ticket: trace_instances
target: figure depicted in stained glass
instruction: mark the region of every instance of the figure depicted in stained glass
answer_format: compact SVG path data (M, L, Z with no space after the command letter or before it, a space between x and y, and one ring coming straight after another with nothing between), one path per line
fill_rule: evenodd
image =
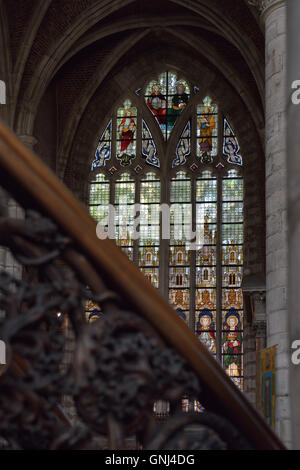
M211 352L215 353L215 343L214 322L212 313L208 309L204 309L198 316L197 328L197 332L200 340Z
M103 314L100 307L97 303L94 302L89 300L86 305L86 317L88 322L91 323L96 320L102 317Z
M224 365L229 376L234 377L239 377L241 374L241 362L242 340L240 315L233 307L225 314L223 341Z
M190 153L190 141L191 131L190 120L185 127L183 131L177 146L176 151L176 156L173 161L172 164L173 168L180 165L184 165L186 162L186 158Z
M199 401L195 401L194 404L194 411L198 412L202 412L205 411L205 408Z
M145 98L147 105L157 119L163 134L166 139L168 138L173 128L177 118L185 107L186 107L189 100L190 89L186 81L182 80L178 81L175 73L171 72L165 72L160 74L157 81L151 81L146 88Z
M242 160L242 156L239 154L240 150L239 144L237 139L233 132L232 128L231 127L226 118L224 120L224 133L223 150L223 154L227 156L227 161L232 164L242 165L243 164Z
M216 128L216 117L213 113L213 109L211 105L211 101L208 97L208 99L204 100L204 105L202 108L202 114L198 116L198 123L199 129L198 133L199 137L199 145L201 156L201 161L204 163L211 163L213 159L211 154L213 149L213 139L214 131Z
M135 140L136 122L133 116L133 111L129 108L124 109L124 116L118 126L118 131L120 142L120 146L119 151L117 157L121 162L121 166L126 166L130 164L132 159L135 158Z
M95 158L92 164L92 170L103 167L105 166L107 161L111 158L111 149L112 127L112 121L110 121L105 130L100 140L95 153Z
M166 120L167 110L166 100L165 96L161 93L162 89L161 85L157 82L152 83L151 97L150 95L147 100L147 104L150 109L156 117L160 125L161 124L166 124Z
M146 163L147 163L156 167L160 167L160 162L158 158L157 157L157 149L155 143L153 139L150 131L147 125L143 119L142 130L142 155L147 158L146 159Z
M101 312L95 309L91 312L89 312L88 316L88 320L90 323L100 318L101 318L102 314Z
M181 113L185 107L186 107L189 100L189 95L185 92L186 88L186 86L182 81L178 81L176 84L176 94L173 96L171 109L168 109L168 115L167 119L168 125L173 126L174 126L175 123L177 118Z

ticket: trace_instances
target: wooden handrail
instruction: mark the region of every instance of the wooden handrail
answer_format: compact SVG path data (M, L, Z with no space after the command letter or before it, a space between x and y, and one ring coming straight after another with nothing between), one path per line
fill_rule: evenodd
M19 202L25 199L30 199L45 214L52 218L56 223L73 241L90 262L96 271L100 272L109 286L114 288L135 310L152 324L170 346L183 356L209 391L207 399L215 407L222 409L222 415L228 418L252 444L255 449L284 449L284 445L234 384L221 367L174 311L138 269L110 239L99 240L96 235L96 223L89 215L86 209L44 164L39 158L21 144L13 133L0 122L0 182L12 195Z

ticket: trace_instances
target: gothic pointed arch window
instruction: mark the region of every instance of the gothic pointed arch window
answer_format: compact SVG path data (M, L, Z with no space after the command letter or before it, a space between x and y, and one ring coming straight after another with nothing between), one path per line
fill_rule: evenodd
M182 319L194 332L199 339L220 362L237 386L243 389L243 298L241 288L243 269L243 159L238 137L238 130L227 115L222 102L211 95L202 94L198 84L192 83L179 71L163 71L152 76L137 90L132 90L118 102L99 130L92 162L90 189L90 212L106 232L113 221L113 237L115 242L139 268L152 285L159 290ZM168 214L164 212L163 207L169 208Z

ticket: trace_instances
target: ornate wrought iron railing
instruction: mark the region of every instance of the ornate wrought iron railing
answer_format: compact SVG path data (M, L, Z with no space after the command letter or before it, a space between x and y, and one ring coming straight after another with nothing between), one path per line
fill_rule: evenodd
M125 255L109 240L100 241L96 235L96 225L85 209L38 158L22 145L4 125L0 125L0 184L5 191L25 209L25 219L9 218L3 194L0 216L0 242L23 267L22 279L15 279L5 271L0 273L0 337L7 345L7 364L0 369L0 435L9 448L62 449L85 449L103 445L111 449L125 449L130 436L135 436L139 447L145 449L280 449L284 446L195 336ZM89 325L85 318L85 301L91 298L101 305L103 317ZM205 404L205 413L181 412L180 402L184 394ZM64 331L66 320L74 338L73 356L69 366L62 368L66 338ZM156 400L169 401L171 412L169 418L158 422L153 412L153 405ZM63 396L71 397L77 418L71 422L60 406Z

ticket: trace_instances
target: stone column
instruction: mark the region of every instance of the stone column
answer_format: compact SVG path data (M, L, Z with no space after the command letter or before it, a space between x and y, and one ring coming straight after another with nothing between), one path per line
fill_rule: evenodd
M289 347L287 299L287 282L287 185L286 174L287 170L285 93L286 79L286 2L281 0L266 0L263 12L265 23L266 45L266 237L266 300L267 322L267 346L276 345L276 394L275 429L279 436L287 446L291 447L291 424L289 378L289 360L290 356Z
M267 347L276 345L276 394L275 417L275 429L279 436L287 446L291 447L291 425L289 375L290 348L288 330L287 290L288 283L287 270L288 261L287 256L287 185L286 112L285 90L286 84L286 2L282 0L266 0L263 14L265 21L266 47L266 237L266 301L267 323Z
M300 51L300 32L299 28L300 6L299 0L288 0L287 14L288 18L287 26L288 38L287 44L288 48L287 61L288 76L287 83L287 121L288 163L287 167L288 193L288 231L289 253L289 268L288 272L289 284L288 298L289 302L289 320L290 344L297 340L300 341L300 160L299 156L300 142L300 107L299 98L300 94L295 87L299 89L300 73L299 53ZM300 364L296 364L293 357L293 364L291 360L290 373L291 414L292 418L292 445L293 449L300 449ZM296 91L297 95L292 96ZM298 80L298 84L294 83Z
M257 365L258 354L261 349L265 348L266 344L266 309L265 298L266 284L264 276L259 274L249 274L244 276L241 287L243 291L245 301L244 316L244 364L245 386L245 391L249 399L256 408L260 411L260 402L259 398L260 384L260 374Z
M287 166L286 135L286 101L285 97L286 81L286 0L251 0L247 2L260 8L261 18L265 25L266 89L266 137L265 141L266 165L266 300L267 326L267 346L276 345L276 432L287 446L291 446L291 427L289 377L289 365L290 357L288 333L287 294L288 279L287 274L288 259L287 242L287 182L286 178Z

